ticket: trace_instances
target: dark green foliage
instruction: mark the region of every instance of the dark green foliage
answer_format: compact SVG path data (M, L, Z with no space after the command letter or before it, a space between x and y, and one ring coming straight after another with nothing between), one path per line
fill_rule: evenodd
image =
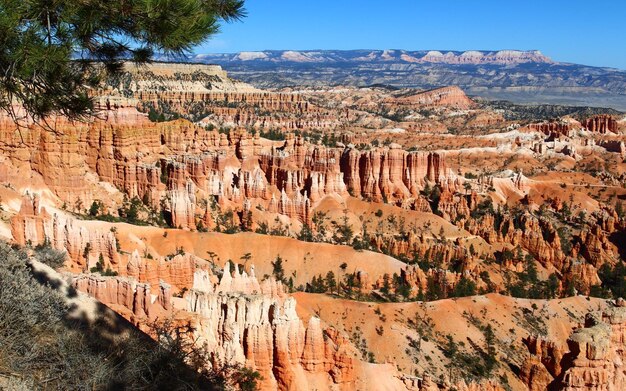
M621 114L617 110L598 107L576 106L554 105L541 104L541 105L516 104L509 101L484 101L483 107L490 109L502 110L504 115L505 119L516 121L530 121L551 120L568 115L580 120L587 117L599 114L608 114L617 115ZM584 73L585 77L588 77L588 73Z
M572 249L573 245L573 241L571 233L571 231L568 227L562 226L557 229L557 232L559 236L561 245L561 248L564 254L569 255Z
M326 213L319 211L315 211L312 217L312 221L316 231L315 241L321 242L325 240L326 234L326 225L327 217Z
M454 340L451 335L447 335L446 338L446 342L444 346L442 349L443 354L448 358L451 358L455 356L458 351L458 346L456 342Z
M128 59L141 63L148 61L154 52L169 54L185 53L195 46L202 43L218 31L220 21L236 20L244 16L243 0L114 0L105 2L94 0L77 1L71 0L44 1L32 0L1 0L0 5L0 72L0 107L14 116L12 103L14 99L22 104L29 115L38 120L55 112L78 120L93 113L94 105L92 99L88 94L88 87L96 87L104 74L117 74L121 68L121 60ZM71 61L75 55L81 56L82 61ZM96 66L94 61L102 61L104 66Z
M232 234L236 233L240 231L239 225L235 223L234 212L230 209L229 209L222 213L218 210L218 215L216 221L216 226L215 230L218 232L224 232L222 233Z
M339 244L350 244L354 235L353 229L349 222L347 214L345 210L340 223L333 222L334 228L335 228L335 232L333 236L334 241Z
M274 223L269 233L270 235L277 236L288 236L288 228L284 226L278 216L274 219Z
M336 281L334 273L332 271L328 271L325 278L325 283L328 290L332 293L335 289L337 285L337 281Z
M265 222L261 222L257 224L259 225L255 231L256 233L265 235L269 234L269 227L267 223Z
M302 226L300 233L298 235L298 240L308 242L313 242L314 238L313 231L312 231L310 226L305 222Z
M610 292L614 298L622 297L626 297L626 264L622 261L620 261L613 266L609 264L605 264L600 267L598 274L602 283L600 287L606 295L606 291ZM598 294L598 288L594 288L595 294L602 297L603 295Z
M395 274L394 273L393 280L394 284L396 293L400 296L405 300L408 300L411 294L412 289L410 285L403 280L399 275Z
M365 224L363 227L362 235L354 238L352 243L352 247L356 250L360 251L363 250L367 250L376 251L376 247L372 245L372 239L368 232Z
M143 203L136 197L134 197L129 204L125 204L119 211L121 217L125 218L130 224L137 224L139 215L139 210Z
M104 261L102 254L100 254L99 257L99 259L95 266L90 269L91 272L94 273L98 272L98 273L103 271L105 266Z
M271 262L272 266L272 273L276 280L279 281L285 282L285 277L283 263L283 259L278 255L275 260Z
M361 288L360 283L357 277L356 273L348 273L344 275L344 277L343 286L350 296L353 292L354 288L358 288L359 289Z
M461 297L472 296L476 294L476 283L463 275L450 294L451 297Z
M235 384L239 386L239 391L257 391L257 381L262 380L262 376L257 372L247 367L235 366L228 373L228 377L231 384Z
M528 255L525 258L525 270L517 275L518 280L515 284L510 282L506 284L511 296L516 297L536 299L547 299L556 297L558 292L558 278L556 274L551 274L547 280L543 281L539 280L535 260L532 256ZM521 258L519 254L513 257Z
M83 257L86 259L88 259L91 249L91 243L89 242L87 242L83 251Z
M478 380L489 377L497 365L496 339L491 325L484 326L480 323L478 326L483 333L485 341L485 348L481 347L469 338L468 341L472 350L467 352L458 346L464 343L458 343L453 339L451 335L447 335L445 341L441 347L442 351L446 357L450 359L449 367L461 372L464 379L469 380Z
M150 108L148 112L148 119L153 122L163 122L166 120L163 112L158 113L154 108L155 107L150 107Z
M558 294L559 285L559 281L558 277L555 273L551 273L546 283L546 298L549 299L556 298Z
M594 297L607 298L607 299L612 297L612 294L610 290L602 286L602 284L598 284L596 285L592 285L590 288L589 296Z
M501 262L505 262L513 260L515 258L515 254L509 249L504 249L500 254L500 260Z
M331 147L336 147L339 140L339 138L333 133L329 135L328 133L324 133L323 137L322 135L321 143L326 146Z
M64 264L66 256L66 252L54 249L51 245L50 241L45 237L44 243L37 245L34 249L34 256L41 262L55 269L60 268Z
M91 268L89 272L95 273L99 273L104 276L116 276L119 274L113 270L112 271L108 265L105 271L105 264L104 259L102 253L101 255L100 253L98 263L97 261L96 266Z
M146 205L143 201L134 196L130 201L125 197L123 204L118 210L118 216L115 216L105 211L104 206L101 201L94 201L90 207L88 213L80 217L87 219L93 219L110 222L125 222L130 224L143 226L154 225L163 227L168 225L165 219L165 215L163 211L158 211Z
M497 363L496 340L495 335L492 328L491 324L487 324L483 331L484 336L486 345L486 352L483 352L483 357L485 364L485 368L488 374L494 369Z
M204 224L203 220L199 220L197 224L196 225L196 230L199 232L208 232L208 229Z
M385 274L383 278L383 285L380 289L380 292L384 295L386 296L389 295L391 287L389 275L387 274Z
M318 275L313 277L310 284L307 285L309 285L307 290L313 293L324 293L327 291L327 287L325 282L322 276Z
M267 131L261 130L260 133L260 137L265 138L271 140L278 141L285 140L286 136L285 133L277 129L270 129Z
M102 206L100 202L96 200L94 200L89 210L89 215L93 217L97 216L99 214L102 207Z
M427 280L426 299L428 301L432 301L441 299L445 298L445 294L442 289L441 285L437 282L433 276L428 276Z

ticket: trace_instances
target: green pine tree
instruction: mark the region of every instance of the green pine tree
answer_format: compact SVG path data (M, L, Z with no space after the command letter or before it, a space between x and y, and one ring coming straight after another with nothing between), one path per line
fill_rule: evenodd
M94 103L88 89L98 86L103 77L118 74L122 68L122 60L130 59L138 63L148 62L154 53L181 54L204 42L218 31L221 22L237 20L245 16L244 0L112 0L104 2L100 0L59 0L51 1L29 0L0 0L0 108L15 117L13 102L19 101L29 115L37 119L56 113L75 119L81 119L94 114ZM74 60L77 55L81 60Z

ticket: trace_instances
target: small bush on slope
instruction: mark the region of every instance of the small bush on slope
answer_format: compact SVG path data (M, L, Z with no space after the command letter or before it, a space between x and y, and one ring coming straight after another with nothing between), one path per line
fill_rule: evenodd
M105 319L104 314L110 312L102 305L101 321L93 322L72 318L68 315L71 309L58 281L50 279L46 282L39 271L31 267L25 253L11 248L6 243L0 242L0 388L23 389L120 390L124 389L143 390L167 390L225 389L226 379L237 381L243 389L254 389L259 374L237 367L212 372L196 370L204 366L206 352L193 346L169 325L161 326L156 332L169 331L173 336L169 338L159 338L160 345L118 317L112 325L111 319ZM188 366L185 362L192 363L195 368ZM67 292L70 297L76 292Z

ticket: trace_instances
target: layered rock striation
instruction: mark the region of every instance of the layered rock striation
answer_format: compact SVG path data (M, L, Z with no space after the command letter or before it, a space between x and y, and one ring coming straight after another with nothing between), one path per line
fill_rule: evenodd
M447 168L442 153L407 152L393 146L363 152L351 147L335 148L311 144L298 137L288 137L285 142L274 143L242 131L235 131L228 135L202 129L182 120L155 124L130 109L120 109L109 113L109 118L77 127L60 120L57 133L47 132L35 127L22 130L22 136L5 128L0 137L6 145L7 160L1 163L9 180L19 183L20 170L30 170L40 175L43 181L69 208L83 214L94 201L103 201L106 210L116 213L115 205L107 203L111 186L121 191L130 199L136 198L157 211L165 211L173 227L194 229L200 216L207 215L207 205L215 200L241 211L246 200L301 221L309 220L311 204L328 195L351 195L377 201L397 202L416 197L426 182L437 183L450 188L459 187L458 178Z
M561 346L557 343L535 337L530 337L525 341L531 354L526 360L520 372L520 377L528 386L530 390L550 389L572 391L585 390L623 390L626 386L626 368L624 364L625 354L626 310L623 300L619 299L617 306L601 312L590 313L586 316L584 325L573 332L567 341L567 346Z
M249 275L235 266L234 272L226 263L220 279L207 270L195 270L192 288L184 294L184 299L173 298L170 285L161 281L157 287L135 282L124 277L106 277L80 275L73 278L72 285L115 309L134 323L141 326L158 317L175 316L178 321L191 322L198 343L207 347L214 365L243 364L260 373L262 377L260 390L339 389L378 389L376 384L385 384L391 389L408 389L393 366L386 364L367 364L359 360L357 351L346 336L332 328L325 327L319 318L312 317L305 323L297 316L295 299L286 295L280 283L271 278L260 282L255 278L253 266ZM379 366L386 376L380 379L369 378L365 366Z

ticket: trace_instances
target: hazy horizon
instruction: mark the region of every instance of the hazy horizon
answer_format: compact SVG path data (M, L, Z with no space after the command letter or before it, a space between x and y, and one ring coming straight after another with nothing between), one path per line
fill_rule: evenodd
M216 54L230 54L234 55L240 53L251 53L274 52L288 51L303 52L332 51L343 51L347 52L352 51L394 51L417 52L439 51L444 54L448 52L452 52L461 53L470 51L487 52L495 52L511 50L512 51L529 52L538 51L543 55L558 63L569 64L576 64L602 68L608 68L615 69L626 72L626 68L587 64L585 64L569 61L560 61L547 54L541 50L537 49L524 49L508 48L486 49L470 49L464 50L432 48L417 49L395 48L365 48L343 49L335 49L331 48L325 49L315 48L311 49L289 48L280 48L278 49L242 50L243 51L194 51L193 55Z
M276 0L271 1L249 0L245 2L249 15L240 23L226 24L213 39L195 49L194 53L234 53L246 51L293 50L299 51L318 50L382 50L389 49L413 51L429 50L458 51L538 50L555 61L626 70L626 32L621 28L622 16L626 14L626 2L600 0L593 3L580 0L569 1L557 0L549 2L531 1L524 3L506 3L489 0L478 3L440 3L400 0L385 6L371 0L357 2L321 0L313 3L300 1Z

